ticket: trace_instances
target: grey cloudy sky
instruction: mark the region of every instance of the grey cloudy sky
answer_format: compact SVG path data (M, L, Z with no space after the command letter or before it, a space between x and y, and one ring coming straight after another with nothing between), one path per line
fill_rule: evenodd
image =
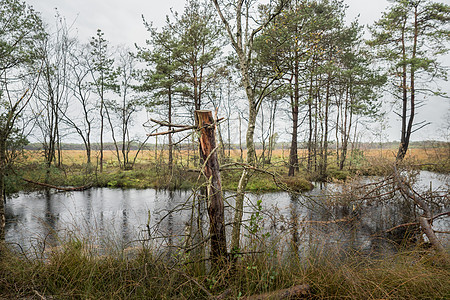
M170 7L177 11L182 11L185 0L149 0L145 1L141 0L35 0L26 0L26 2L32 5L37 11L41 12L44 19L47 23L51 23L55 14L55 8L57 8L60 14L66 18L69 24L75 21L74 27L78 32L80 40L88 40L95 35L97 29L101 29L105 34L105 38L114 45L123 44L133 47L134 43L144 44L147 34L143 24L141 16L144 15L147 21L152 21L155 26L159 27L164 24L165 16L170 13Z
M54 22L55 8L57 8L60 15L64 16L69 24L74 23L73 27L77 32L81 41L87 42L96 34L96 30L100 29L105 33L105 37L113 45L123 44L132 48L134 44L144 45L148 35L143 25L141 16L144 15L147 21L153 22L156 27L161 27L164 23L166 15L170 14L170 8L182 13L185 0L87 0L24 0L42 14L43 19L50 25ZM447 133L444 128L450 126L448 119L450 118L450 103L448 99L438 98L431 98L426 101L426 105L420 108L416 121L426 120L433 123L413 135L412 140L435 139L443 139ZM347 18L350 21L358 17L361 24L371 24L380 17L382 13L389 4L387 0L343 0L348 5ZM389 113L387 136L389 140L399 140L400 123L395 114ZM445 91L450 94L450 85L448 81L439 83ZM446 56L445 60L446 64L450 65L450 56ZM386 106L387 111L391 109Z
M128 1L119 0L26 0L26 2L32 5L37 11L41 12L44 19L47 23L52 23L56 7L62 16L66 17L69 24L75 21L74 26L78 31L80 39L88 39L95 34L97 29L102 29L105 33L105 37L113 44L124 44L132 46L136 42L139 44L143 44L147 35L140 16L144 15L146 20L154 22L155 26L159 27L164 24L165 16L170 13L171 8L180 13L183 9L185 0L126 0ZM388 4L386 0L344 0L350 6L347 12L349 20L356 18L359 13L361 23L366 24L370 24L381 16L381 13Z

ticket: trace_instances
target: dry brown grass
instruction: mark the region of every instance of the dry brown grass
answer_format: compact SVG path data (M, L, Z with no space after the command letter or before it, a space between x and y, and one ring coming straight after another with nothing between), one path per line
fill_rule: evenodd
M406 160L413 161L418 164L425 163L442 162L450 159L449 148L410 148L407 153ZM366 149L359 152L370 161L374 159L382 159L386 161L394 161L397 152L396 149ZM63 163L67 165L82 164L86 162L86 154L84 150L62 150L62 157ZM32 150L26 150L26 160L22 163L43 163L43 158L42 151ZM155 162L155 150L141 150L137 158L137 163L146 163ZM272 162L287 162L289 155L289 149L277 149L272 152ZM188 157L193 157L194 151L183 150L174 152L174 159L176 163L186 163ZM104 161L107 163L116 163L116 152L112 150L106 150L104 153ZM241 152L237 148L230 151L230 158L236 161L241 157ZM167 150L158 150L157 157L167 161L168 154ZM307 149L301 149L298 151L300 159L306 159L307 155ZM99 151L92 151L92 162L95 164L99 157ZM331 163L335 157L335 151L331 150L329 157ZM133 159L136 154L137 150L132 150L129 154L130 159ZM256 152L259 157L263 151L260 148ZM243 155L244 161L247 154L247 150L243 150ZM224 152L228 157L228 149ZM348 157L350 159L351 154L349 150Z
M406 158L409 159L413 158L419 160L425 160L437 156L444 156L448 155L448 149L439 148L437 149L412 148L411 148L407 152ZM396 155L398 150L388 149L382 149L384 150L376 149L369 149L364 151L364 157L378 157L390 159L395 160Z

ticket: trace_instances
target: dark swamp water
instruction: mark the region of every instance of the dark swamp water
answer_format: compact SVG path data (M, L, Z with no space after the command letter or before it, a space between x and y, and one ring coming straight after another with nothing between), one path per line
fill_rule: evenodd
M150 240L153 247L166 247L170 245L186 245L189 231L193 243L195 236L192 232L199 219L207 224L207 216L203 207L196 202L192 206L193 193L189 191L159 191L151 189L141 190L126 190L102 188L95 188L80 192L61 193L52 191L48 192L21 193L6 199L6 241L14 247L24 252L43 253L51 247L57 246L60 240L70 236L88 240L105 248L112 248L116 250L130 249ZM329 205L329 201L337 191L343 189L341 184L318 185L310 192L299 195L293 195L286 192L247 195L244 218L247 222L242 231L244 244L255 240L254 233L276 243L278 248L287 248L294 244L299 251L307 251L313 249L346 249L372 253L382 253L386 251L395 251L397 245L393 242L399 234L386 234L385 231L397 225L413 221L415 214L419 213L410 202L397 198L381 202L353 203ZM449 210L448 196L450 177L421 171L414 186L416 190L427 191L432 187L436 194L444 194L440 201L432 206L434 215ZM433 224L435 230L450 231L450 217L436 219ZM226 207L226 222L229 223L233 220L232 209ZM445 245L450 245L449 235L439 234L438 236ZM229 205L234 205L232 194L225 194ZM203 228L203 235L207 235L207 228ZM231 233L231 225L226 228ZM375 179L365 179L369 182Z

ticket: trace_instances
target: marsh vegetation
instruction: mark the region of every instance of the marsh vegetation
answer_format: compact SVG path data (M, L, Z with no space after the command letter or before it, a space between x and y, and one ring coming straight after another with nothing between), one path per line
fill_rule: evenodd
M160 29L143 16L142 21L148 36L145 45L136 45L133 49L112 46L99 28L88 42L78 38L72 26L57 11L53 26L48 26L31 6L19 0L0 0L0 298L41 299L263 299L267 298L442 299L450 296L449 245L449 189L450 151L447 122L435 135L440 141L413 142L414 132L427 129L428 122L418 119L419 109L427 98L444 96L447 68L442 64L449 52L450 6L429 0L395 0L367 31L355 20L348 22L343 0L211 1L187 0L183 12L172 11ZM387 142L385 111L388 106L398 115L400 143Z

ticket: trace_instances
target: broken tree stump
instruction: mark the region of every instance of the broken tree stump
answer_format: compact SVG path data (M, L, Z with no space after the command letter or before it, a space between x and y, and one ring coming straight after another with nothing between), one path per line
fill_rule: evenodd
M195 110L195 116L200 134L200 150L203 163L203 171L208 181L207 192L207 204L210 223L211 255L213 262L225 258L227 254L227 250L225 230L224 211L224 203L221 183L220 168L218 160L217 149L215 135L215 122L211 111L205 110Z

